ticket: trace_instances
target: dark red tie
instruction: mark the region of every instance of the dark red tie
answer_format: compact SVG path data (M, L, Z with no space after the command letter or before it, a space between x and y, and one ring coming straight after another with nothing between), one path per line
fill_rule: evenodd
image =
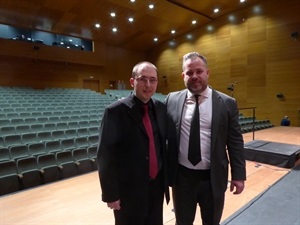
M149 176L153 179L155 178L158 172L158 166L156 154L154 139L152 125L151 126L151 121L148 114L148 105L146 104L143 105L144 108L143 123L146 130L147 134L149 138Z
M190 129L189 144L188 158L189 160L194 166L198 164L201 160L200 133L199 110L199 106L198 101L199 95L195 95L195 98L196 102L194 112L192 117Z

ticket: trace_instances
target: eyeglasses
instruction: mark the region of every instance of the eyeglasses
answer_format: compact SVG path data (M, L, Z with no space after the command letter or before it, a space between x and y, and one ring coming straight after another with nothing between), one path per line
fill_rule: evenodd
M158 81L157 78L153 77L149 77L149 78L145 76L142 76L135 78L136 80L142 82L144 84L148 84L146 83L150 82L150 84L154 84Z

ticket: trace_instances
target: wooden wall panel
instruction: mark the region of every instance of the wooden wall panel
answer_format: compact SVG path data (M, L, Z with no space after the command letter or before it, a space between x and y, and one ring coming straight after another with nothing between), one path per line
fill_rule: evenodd
M188 52L197 51L205 55L208 59L210 70L210 83L212 87L236 98L240 107L257 107L256 112L257 119L270 119L273 124L279 125L282 118L287 114L290 118L293 126L299 126L300 94L300 77L298 72L300 61L300 38L294 41L291 37L291 32L300 32L300 1L296 0L283 1L279 0L266 0L263 4L250 6L249 8L224 17L190 33L194 40L188 40L183 36L176 38L177 45L172 48L166 43L155 48L148 52L147 56L156 63L160 72L169 78L169 87L159 86L159 91L166 94L170 91L183 89L183 81L177 79L174 74L181 74L181 57ZM233 94L227 89L227 84L236 82ZM284 93L284 100L276 97L277 93ZM242 113L251 115L253 111L249 110Z

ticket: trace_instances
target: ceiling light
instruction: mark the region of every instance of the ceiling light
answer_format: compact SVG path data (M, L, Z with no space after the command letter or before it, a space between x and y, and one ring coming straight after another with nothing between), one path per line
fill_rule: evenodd
M193 19L192 24L196 24L197 22L198 21L194 20Z
M112 16L110 17L115 17L117 15L113 12L109 14Z
M100 28L100 24L98 23L96 24L95 25L96 28Z
M214 9L214 13L216 13L220 11L218 10L220 9L216 8Z
M177 32L174 30L172 30L171 33L174 34Z
M155 8L154 7L153 3L152 5L151 3L148 7L151 9Z
M135 20L131 17L129 18L128 19L129 22L133 22Z
M113 28L112 29L113 32L117 32L119 30L116 28L117 27Z
M130 0L131 2L135 2L135 0Z
M158 38L156 38L152 39L156 42L158 41Z
M240 0L241 3L245 2L245 0Z

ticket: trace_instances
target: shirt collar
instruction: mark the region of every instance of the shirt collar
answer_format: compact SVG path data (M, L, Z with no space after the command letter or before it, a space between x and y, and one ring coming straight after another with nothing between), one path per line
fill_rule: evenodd
M203 97L209 98L211 95L212 91L210 87L208 85L207 88L201 93L199 94ZM188 99L192 99L194 95L195 94L192 94L188 89L187 97Z

